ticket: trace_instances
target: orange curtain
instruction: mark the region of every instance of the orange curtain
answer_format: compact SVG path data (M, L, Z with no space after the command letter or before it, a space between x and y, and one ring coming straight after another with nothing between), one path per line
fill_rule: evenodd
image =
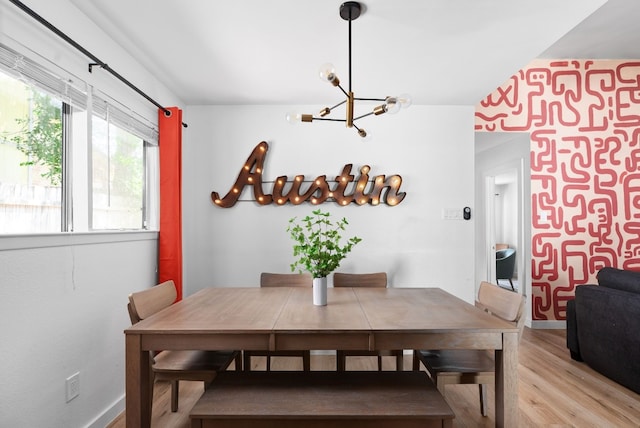
M159 252L158 279L159 283L172 279L176 285L178 301L182 299L182 276L183 272L182 261L182 172L181 150L182 142L182 110L175 107L167 108L171 113L168 117L163 110L159 109L159 138L160 180Z

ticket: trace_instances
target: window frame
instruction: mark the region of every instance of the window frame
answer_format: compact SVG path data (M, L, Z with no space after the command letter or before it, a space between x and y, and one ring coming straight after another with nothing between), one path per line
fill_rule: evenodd
M0 234L0 240L10 241L12 237L40 236L44 237L69 233L88 233L92 234L153 232L158 230L159 224L157 220L159 207L159 188L159 163L150 161L149 151L158 145L158 125L137 114L120 102L66 71L53 64L44 65L25 56L0 42L0 71L54 97L62 101L62 169L60 230L55 232L13 233ZM96 111L103 107L109 109L115 119L113 124L141 139L142 145L143 172L142 177L142 220L139 228L123 229L94 229L91 223L93 214L92 169L92 147L91 120Z

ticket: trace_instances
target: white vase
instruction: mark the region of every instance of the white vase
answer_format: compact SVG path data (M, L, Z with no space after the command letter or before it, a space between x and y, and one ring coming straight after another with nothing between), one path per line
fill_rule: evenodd
M327 280L326 276L321 278L313 278L313 304L318 306L322 306L327 305Z

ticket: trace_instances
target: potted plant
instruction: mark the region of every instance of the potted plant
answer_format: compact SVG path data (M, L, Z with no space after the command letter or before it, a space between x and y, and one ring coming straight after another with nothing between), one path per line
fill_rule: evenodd
M354 245L358 244L362 239L356 236L347 239L345 244L341 245L342 232L346 230L347 221L344 217L334 223L331 219L331 213L318 210L312 211L312 215L308 215L298 222L296 217L290 218L287 230L294 241L293 254L297 258L291 266L291 271L308 271L313 277L313 293L315 305L326 305L327 276L339 267L340 263L352 249Z

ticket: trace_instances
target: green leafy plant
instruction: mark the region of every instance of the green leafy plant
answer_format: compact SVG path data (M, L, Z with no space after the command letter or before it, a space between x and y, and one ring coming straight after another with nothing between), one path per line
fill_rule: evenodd
M291 270L306 271L312 274L315 279L325 277L339 267L340 263L352 249L357 244L363 240L356 236L347 239L345 244L341 245L341 232L346 231L347 219L343 218L334 223L331 219L331 214L318 209L298 222L296 217L290 218L287 231L295 242L293 249L293 255L298 258L291 266Z
M62 178L62 122L61 103L54 100L49 96L32 89L33 109L31 116L15 120L22 128L20 132L12 138L18 149L28 156L28 160L20 163L21 166L43 165L48 169L40 175L50 181L52 185L57 186L61 184Z

